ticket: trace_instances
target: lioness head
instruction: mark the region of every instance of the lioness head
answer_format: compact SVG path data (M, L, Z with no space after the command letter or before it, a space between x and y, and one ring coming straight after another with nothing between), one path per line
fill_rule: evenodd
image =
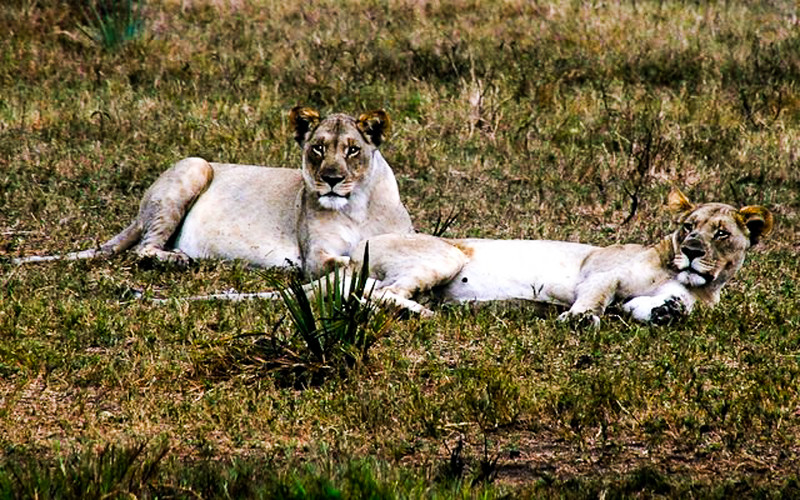
M773 217L769 210L761 206L749 206L739 209L723 203L692 204L686 196L678 190L674 190L669 196L669 207L681 213L678 221L679 227L672 236L673 246L675 255L673 263L678 273L677 279L686 286L701 287L713 284L721 285L731 277L741 266L747 249L758 242L760 238L771 232L773 225Z
M340 210L346 207L351 196L370 175L373 155L388 131L390 122L387 114L381 110L364 113L357 119L344 114L334 114L322 119L317 111L306 107L297 106L290 111L290 122L295 131L295 138L303 152L302 166L303 176L309 191L317 194L319 203L323 208L331 210Z

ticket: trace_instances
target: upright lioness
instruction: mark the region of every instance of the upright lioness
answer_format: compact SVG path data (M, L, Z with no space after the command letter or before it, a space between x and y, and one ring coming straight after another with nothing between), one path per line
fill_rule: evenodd
M315 277L329 270L336 264L346 264L350 253L359 241L385 233L411 233L413 229L409 215L401 202L394 174L378 150L388 130L390 118L381 110L363 114L357 119L344 114L334 114L323 119L312 109L298 106L290 111L290 122L302 151L302 169L274 168L246 165L210 163L200 158L189 158L179 161L163 173L144 194L137 217L128 227L96 249L51 256L36 256L17 259L17 263L86 258L116 254L136 245L135 251L139 256L179 262L194 258L240 259L261 267L300 265L308 276Z

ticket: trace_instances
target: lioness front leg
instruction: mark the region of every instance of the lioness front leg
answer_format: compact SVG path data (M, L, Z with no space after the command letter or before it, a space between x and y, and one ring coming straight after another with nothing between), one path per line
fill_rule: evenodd
M204 191L213 179L213 169L208 162L200 158L188 158L178 162L160 175L147 191L142 200L136 223L140 225L142 234L139 242L134 251L141 257L149 257L164 261L184 263L189 262L189 256L178 250L167 250L166 245L179 226L184 216L198 196Z
M603 314L605 310L614 298L619 286L619 278L612 273L597 273L581 281L575 288L575 299L570 309L559 316L559 321L577 322L580 326L586 322L593 326L599 326L600 320L599 316Z

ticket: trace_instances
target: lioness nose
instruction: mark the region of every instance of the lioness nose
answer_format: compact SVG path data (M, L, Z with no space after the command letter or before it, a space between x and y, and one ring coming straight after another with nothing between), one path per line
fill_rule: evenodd
M685 246L681 248L681 252L688 257L690 261L705 255L705 251L701 248L694 246Z
M343 176L329 175L322 175L321 177L323 181L327 183L329 186L333 187L345 179L344 178Z

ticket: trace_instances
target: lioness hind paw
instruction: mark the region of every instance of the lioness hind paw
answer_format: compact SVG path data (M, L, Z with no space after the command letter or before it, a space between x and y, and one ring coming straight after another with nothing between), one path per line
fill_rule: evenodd
M186 266L191 262L191 258L186 254L179 250L165 250L150 247L138 250L136 252L139 257L146 260L151 260L176 264L182 266Z
M600 319L597 315L590 312L577 312L566 311L558 316L558 321L567 323L571 327L576 329L595 328L600 326Z
M685 318L687 314L687 310L685 305L678 297L671 297L664 302L663 304L652 309L651 313L650 322L656 325L663 326L669 325Z

